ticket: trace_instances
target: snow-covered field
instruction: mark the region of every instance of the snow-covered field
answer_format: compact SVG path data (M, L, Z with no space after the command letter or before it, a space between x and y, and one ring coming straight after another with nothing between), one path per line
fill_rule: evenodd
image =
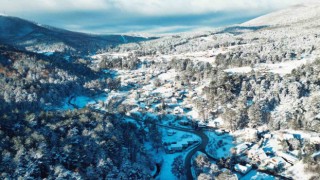
M256 64L253 68L251 67L245 66L247 67L242 67L232 68L224 70L225 72L232 73L249 73L252 71L266 73L272 73L282 75L290 74L292 71L293 70L304 65L312 63L315 59L316 58L305 58L301 60L290 60L285 62L272 64L260 63L262 64Z
M235 146L234 141L232 136L227 133L225 134L219 135L218 136L216 132L206 131L205 133L208 137L209 138L209 142L206 148L206 150L212 157L219 158L225 158L230 156L231 154L231 148L234 148Z

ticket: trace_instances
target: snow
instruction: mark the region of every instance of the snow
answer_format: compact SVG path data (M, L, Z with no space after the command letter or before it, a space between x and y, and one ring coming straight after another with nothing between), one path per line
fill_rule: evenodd
M51 56L56 52L53 50L51 51L36 51L36 53L43 54L47 56Z
M308 4L304 4L293 6L287 9L282 10L269 14L257 18L249 21L242 24L244 26L253 26L274 25L285 25L306 21L318 18L320 17L320 4L315 1L313 2Z
M245 166L238 164L236 164L234 168L235 170L242 173L243 174L245 174L252 169L252 166L248 164Z
M168 135L166 131L163 131L163 136L162 138L163 142L177 142L177 144L187 142L189 140L195 140L200 141L200 138L197 136L193 134L184 132L182 131L177 131L175 130L176 133L170 136L171 135Z
M187 115L192 117L194 119L199 119L200 115L199 117L199 112L195 109L197 108L192 108L192 110L187 113Z
M162 86L160 87L159 87L152 92L155 93L161 93L163 98L171 98L173 95L174 89L172 88L167 88Z
M250 73L252 70L257 71L264 72L268 72L277 74L282 75L290 74L292 71L292 70L297 68L305 64L308 64L313 62L314 60L314 58L305 58L301 60L292 60L284 62L272 64L263 63L257 64L252 68L248 66L227 69L223 70L228 73Z
M292 166L287 169L284 174L288 175L288 176L293 178L294 179L309 179L314 175L316 174L313 174L305 170L305 166L302 161L298 161L300 162L296 163Z
M213 120L209 121L207 126L216 128L216 127L220 127L224 124L224 120L220 117L217 118ZM216 125L217 123L217 126Z
M163 81L168 80L166 81L170 80L174 80L175 77L177 73L176 73L174 69L169 70L168 72L160 74L158 77L159 79Z
M313 59L304 58L303 60L297 60L289 61L281 63L273 64L260 64L262 65L258 68L265 68L270 69L269 73L270 72L282 75L289 74L290 74L292 70L297 68L305 64L307 64L313 62Z
M93 104L94 102L94 100L88 97L84 96L79 96L77 97L76 97L71 100L71 104L72 103L76 105L80 108L82 108L86 106L88 104Z
M112 53L109 52L105 53L98 54L91 56L91 58L98 60L106 56L117 57L124 57L129 55L129 53Z
M250 67L238 67L236 68L232 68L224 70L225 72L230 73L248 73L252 71L252 68Z
M224 157L225 158L230 156L231 154L230 150L235 146L233 143L233 137L228 134L218 135L214 132L208 131L204 133L208 136L209 140L209 142L206 148L207 153L211 155L213 157L220 158ZM219 141L221 142L222 140L222 146L219 146L217 145Z
M244 176L239 179L242 180L274 180L276 179L272 176L264 173L258 172L254 170L252 170Z
M160 173L157 179L161 180L164 179L176 180L178 178L173 174L172 174L171 170L172 166L171 166L174 161L174 159L180 155L184 155L186 153L182 153L168 154L162 153L164 154L158 154L160 157L161 155L164 160L162 165Z
M52 108L54 109L65 110L74 109L74 108L71 104L77 105L76 106L79 108L83 108L88 105L94 105L98 103L98 101L106 101L104 100L108 97L107 96L106 94L101 94L99 95L94 97L82 96L76 96L71 99L70 104L69 103L70 97L69 97L65 99L62 107L56 108Z

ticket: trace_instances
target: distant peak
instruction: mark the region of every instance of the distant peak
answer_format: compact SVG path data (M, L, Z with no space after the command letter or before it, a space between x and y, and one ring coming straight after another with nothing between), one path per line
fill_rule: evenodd
M10 16L4 13L0 13L0 16Z

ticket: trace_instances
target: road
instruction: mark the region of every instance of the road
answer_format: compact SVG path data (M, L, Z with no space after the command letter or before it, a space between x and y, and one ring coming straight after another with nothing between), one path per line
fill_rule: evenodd
M194 134L200 137L201 139L201 143L197 145L191 150L188 153L185 158L185 162L184 164L186 171L186 177L188 180L192 180L194 179L192 175L191 164L192 156L198 151L202 152L202 153L206 154L209 159L215 161L216 161L220 160L213 157L209 154L205 150L209 140L208 136L204 133L204 130L192 130L194 129L180 127L174 126L165 125L156 123L157 126L165 128L170 129L181 131ZM268 171L260 170L254 167L252 169L257 171L263 173L277 177L281 179L288 180L292 180L292 178L290 178ZM133 117L129 117L132 119L134 119L139 122L145 122L142 120L136 119ZM104 111L95 109L91 109L98 112L102 112L107 113Z
M217 160L218 159L214 159L207 155L205 149L209 141L209 139L207 135L202 131L198 131L186 128L177 127L158 124L157 124L158 126L170 129L182 131L192 133L200 137L201 139L201 143L193 148L191 151L189 151L185 158L185 164L184 164L186 172L186 176L188 180L190 180L194 179L192 175L191 166L191 160L193 155L198 151L200 151L206 154L209 158L213 160Z
M193 148L192 150L187 153L185 160L185 164L184 164L186 171L186 177L188 180L192 180L194 179L192 175L191 164L192 156L198 151L202 152L202 153L206 154L209 159L215 161L216 161L220 160L213 157L209 154L205 150L209 140L208 136L202 130L198 130L198 131L186 128L171 126L164 125L160 124L155 124L158 125L158 126L170 129L182 131L195 134L201 138L201 143ZM253 166L253 170L257 170L256 171L277 177L281 179L287 180L291 180L293 178L290 178L264 170L260 170L254 167Z

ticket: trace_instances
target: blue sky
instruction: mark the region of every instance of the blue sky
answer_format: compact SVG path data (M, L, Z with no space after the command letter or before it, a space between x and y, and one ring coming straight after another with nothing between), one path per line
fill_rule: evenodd
M293 5L306 2L306 0L34 0L30 1L22 0L1 0L0 12L13 16L16 16L34 21L39 23L67 29L77 31L101 34L120 33L139 33L144 32L153 34L178 32L214 28L244 22L255 17L280 9Z

